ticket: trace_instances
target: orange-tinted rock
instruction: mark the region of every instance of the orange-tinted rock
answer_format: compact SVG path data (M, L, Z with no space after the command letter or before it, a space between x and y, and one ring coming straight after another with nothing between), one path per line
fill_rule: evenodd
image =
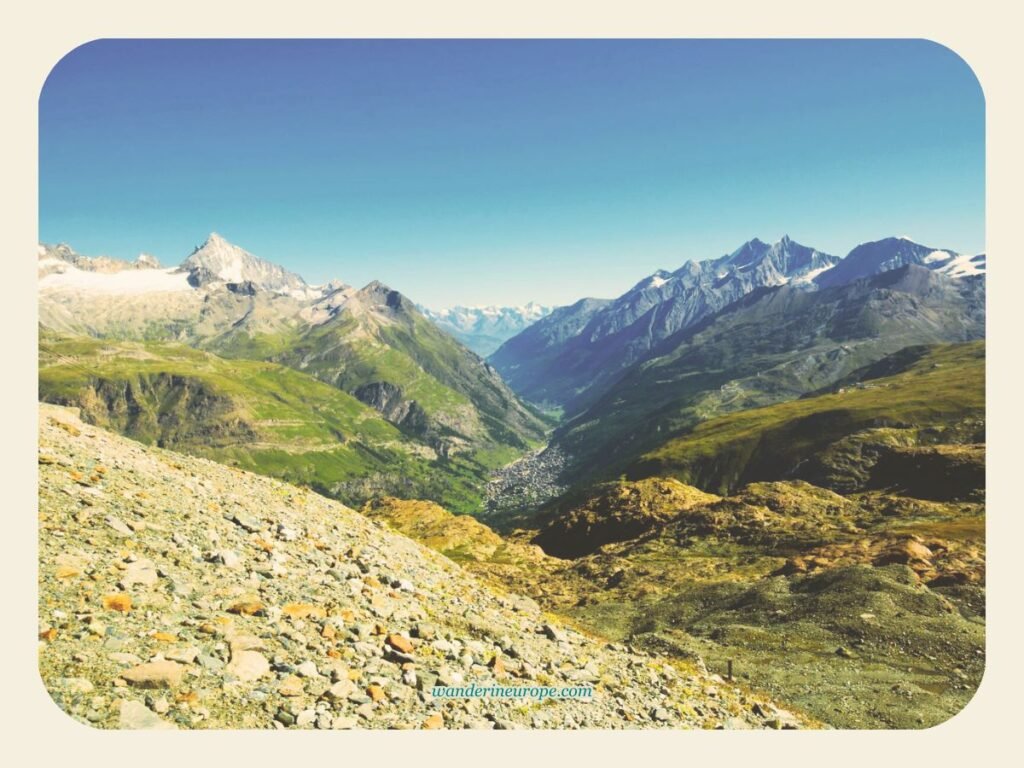
M282 607L282 614L290 618L297 619L303 619L311 617L318 618L324 618L327 612L322 608L318 606L306 603L289 603Z
M265 613L265 607L262 602L255 600L243 600L235 603L227 608L227 612L242 615L255 615Z
M131 610L132 604L130 596L123 593L109 595L102 597L102 604L104 609L127 613Z
M278 686L278 691L282 696L291 697L301 696L304 692L304 681L300 678L294 675L290 675L281 680Z
M491 660L489 664L496 677L503 677L506 673L504 663L501 657L496 655Z
M412 653L414 648L410 640L399 634L393 633L387 637L387 642L390 646L403 653Z

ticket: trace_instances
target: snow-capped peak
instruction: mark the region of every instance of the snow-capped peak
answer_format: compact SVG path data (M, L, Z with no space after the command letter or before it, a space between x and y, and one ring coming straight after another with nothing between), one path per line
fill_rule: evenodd
M952 278L960 278L985 274L985 258L982 253L975 256L962 255L950 249L938 249L918 243L905 236L900 236L864 243L856 247L832 269L818 276L815 281L819 287L833 287L912 264L918 265Z
M251 288L284 293L305 292L310 288L302 278L278 265L257 257L223 238L217 232L212 232L201 246L197 247L180 267L189 273L189 281L196 287L212 282L221 282L229 284L251 284Z

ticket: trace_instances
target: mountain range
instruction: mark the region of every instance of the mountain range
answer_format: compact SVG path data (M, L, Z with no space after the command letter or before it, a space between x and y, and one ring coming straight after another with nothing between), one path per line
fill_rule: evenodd
M757 289L733 304L664 339L644 362L631 368L582 411L560 424L551 443L570 456L574 483L586 478L614 476L639 456L710 417L791 400L826 387L859 368L910 345L971 341L984 337L984 283L979 279L954 280L911 263L903 267L845 285L812 291L790 284Z
M417 307L422 314L481 356L486 357L498 349L504 342L513 337L538 320L550 314L553 308L530 302L520 306L482 306L472 307L456 306L437 311L421 306Z
M956 279L984 273L985 256L964 257L954 252L921 246L903 238L890 238L856 247L844 260L784 238L771 245L754 238L727 255L703 261L689 261L674 272L657 271L614 300L584 299L568 307L559 308L504 344L488 358L519 395L541 406L561 409L568 415L576 414L595 401L625 370L649 357L657 346L676 333L692 326L758 289L787 285L806 291L840 285L909 264L918 264Z
M662 442L708 417L791 399L826 386L864 365L909 345L971 340L984 336L984 255L970 257L893 237L860 245L842 259L784 237L773 245L754 238L727 255L647 276L615 300L583 299L568 307L459 308L433 313L376 280L359 290L340 281L314 286L284 268L249 253L213 233L177 267L166 268L145 254L133 262L81 256L65 245L39 247L40 320L47 332L128 342L179 342L224 359L261 361L287 367L351 395L441 461L458 455L480 463L479 472L539 444L554 424L537 409L552 409L563 416L549 443L560 456L562 484L579 485L617 473ZM486 345L521 328L485 361L457 340Z

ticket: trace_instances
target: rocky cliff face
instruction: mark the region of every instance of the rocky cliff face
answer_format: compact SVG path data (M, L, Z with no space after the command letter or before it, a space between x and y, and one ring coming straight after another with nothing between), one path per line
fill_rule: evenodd
M427 420L425 412L416 402L405 398L401 387L389 382L371 382L356 388L353 393L358 399L377 410L389 421L412 432L421 433L427 428Z
M140 375L120 380L97 378L87 387L66 398L55 396L53 401L63 404L80 406L87 421L163 447L177 447L203 445L245 444L258 439L257 430L232 399L214 390L199 379L166 373Z

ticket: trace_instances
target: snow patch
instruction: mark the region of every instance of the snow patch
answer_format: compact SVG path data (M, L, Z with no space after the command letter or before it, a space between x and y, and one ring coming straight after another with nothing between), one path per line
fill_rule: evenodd
M960 278L978 275L985 274L986 270L986 266L985 259L983 254L975 255L961 255L954 258L947 264L941 267L938 271L952 278Z
M792 281L793 284L800 284L811 283L819 275L832 268L835 265L827 265L819 268L810 270L793 278Z
M161 269L129 269L111 273L102 273L82 270L68 264L65 271L51 273L39 280L39 289L46 291L74 291L88 293L129 295L162 292L172 292L192 290L187 273L177 271L177 268Z
M933 251L923 259L922 263L927 264L948 260L952 257L950 253L943 251Z
M654 275L649 279L647 287L653 288L657 288L667 283L668 280L658 275Z

